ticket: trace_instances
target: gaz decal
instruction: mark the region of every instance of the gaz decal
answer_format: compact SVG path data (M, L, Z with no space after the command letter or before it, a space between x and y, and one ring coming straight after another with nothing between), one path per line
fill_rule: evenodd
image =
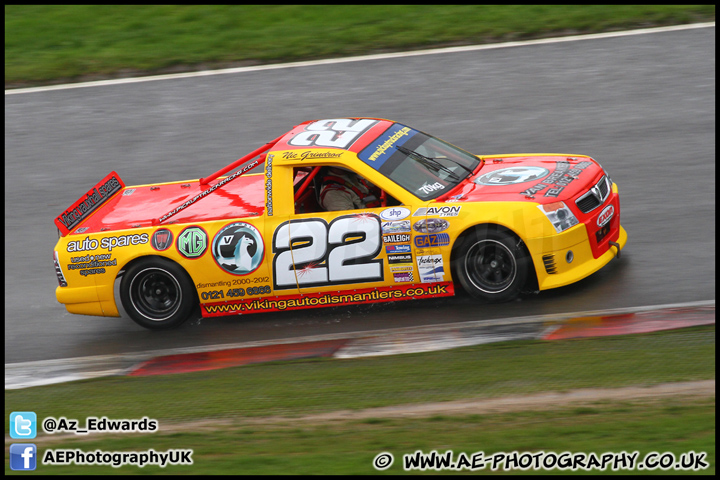
M346 148L350 146L359 136L377 123L377 120L363 119L354 120L352 119L328 119L314 122L306 126L304 131L297 134L289 140L288 145L305 147L310 146Z
M414 242L416 247L419 248L437 247L449 245L450 243L450 239L449 234L445 233L439 233L437 234L423 235L419 235L415 237Z
M375 215L363 214L342 216L335 219L328 225L323 219L313 218L281 223L275 231L272 241L274 257L273 261L274 289L281 289L339 284L365 283L383 280L383 260L375 258L381 251L382 246L380 218Z

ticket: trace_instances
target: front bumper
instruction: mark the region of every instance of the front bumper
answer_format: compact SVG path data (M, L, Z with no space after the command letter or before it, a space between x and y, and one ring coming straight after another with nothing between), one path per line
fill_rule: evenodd
M619 225L615 235L611 235L608 240L616 245L609 245L606 251L595 258L593 254L593 250L584 225L580 224L555 237L530 240L526 243L530 252L537 275L539 291L568 285L576 282L599 270L617 256L627 243L627 234L624 228Z

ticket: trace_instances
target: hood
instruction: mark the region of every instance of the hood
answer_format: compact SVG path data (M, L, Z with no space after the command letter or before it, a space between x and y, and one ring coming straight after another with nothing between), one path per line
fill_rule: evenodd
M603 170L592 158L585 156L550 154L529 155L481 156L485 163L476 174L467 179L444 200L465 201L530 201L543 204L572 198L583 192L603 175Z

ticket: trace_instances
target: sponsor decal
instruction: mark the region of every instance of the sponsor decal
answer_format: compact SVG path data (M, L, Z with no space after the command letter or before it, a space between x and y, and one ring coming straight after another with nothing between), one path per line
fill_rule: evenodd
M612 218L614 214L614 205L610 204L602 210L597 219L597 226L602 227L608 223Z
M307 293L300 295L286 295L282 297L228 300L201 304L203 317L237 314L267 312L355 304L362 304L415 299L426 297L441 297L454 295L454 286L452 282L444 282L431 285L420 285L404 284L362 289L354 289L350 291Z
M97 249L99 245L99 241L95 239L91 240L88 236L83 240L73 241L69 241L66 248L66 252L77 252L93 250Z
M412 264L412 255L408 253L409 254L398 254L388 255L388 264Z
M413 282L413 272L401 272L397 273L393 273L393 277L395 282L398 283L409 282Z
M548 189L544 196L549 197L557 197L569 183L576 179L582 172L582 171L593 163L589 161L584 161L577 164L572 168L570 163L566 160L557 161L555 171L545 178L539 183L521 192L520 195L532 196L542 191L546 188Z
M410 232L410 220L406 220L402 221L391 221L382 223L382 233L403 233Z
M83 233L90 229L88 228L90 227L81 227L76 230L75 233Z
M415 236L414 243L417 248L424 248L445 246L450 244L450 239L449 234L445 233L437 233L439 234L421 235Z
M516 166L501 169L489 172L475 179L474 183L482 185L498 186L502 186L533 181L543 178L550 173L548 169L536 166Z
M266 158L265 167L266 165L266 181L265 185L266 193L266 212L268 216L273 216L272 184L272 165L274 156L272 154L268 154Z
M79 270L79 274L83 276L107 273L105 267L112 267L117 266L117 259L112 258L111 254L99 254L97 255L87 255L80 257L71 257L71 264L66 265L66 270Z
M419 220L412 226L414 230L420 233L437 233L446 230L449 226L449 221L439 218L428 218Z
M271 287L268 285L262 285L258 286L253 286L245 288L230 288L226 290L218 290L204 291L200 293L200 298L203 300L222 300L226 298L232 299L237 297L266 295L271 293Z
M299 160L301 161L306 160L329 159L337 159L342 156L343 152L323 151L308 150L300 152L296 151L288 151L283 153L283 159L294 160Z
M227 272L236 275L246 275L256 270L262 262L264 255L264 243L259 231L253 225L243 222L235 222L222 228L215 236L212 243L212 251L214 259L221 268Z
M112 172L107 176L62 214L55 219L55 224L64 236L68 233L100 206L116 193L124 188L124 184L116 172Z
M147 244L149 240L149 235L145 233L143 234L136 234L113 237L109 237L101 238L100 243L100 248L110 251L114 248L135 245Z
M381 219L386 221L399 220L404 219L410 215L410 209L403 207L394 207L383 210L380 214Z
M179 253L184 257L190 259L196 259L201 257L206 252L208 244L208 236L204 229L198 226L191 226L183 230L178 236L176 243L176 247Z
M418 191L424 193L422 194L428 195L436 191L445 189L445 186L438 182L436 182L432 184L430 184L426 182L422 186L418 188Z
M434 215L442 217L457 217L462 207L462 206L435 206L431 207L421 207L417 209L413 216L434 216Z
M151 244L152 248L158 251L163 251L167 249L172 245L173 241L173 235L171 231L163 228L158 230L154 232L151 240Z
M353 119L342 118L338 119L332 119L320 120L306 125L303 131L293 136L287 143L293 146L308 147L312 146L323 147L330 147L346 149L350 146L365 132L377 123L377 120L365 119Z
M402 243L409 242L411 238L410 234L390 234L382 236L384 243Z
M133 194L135 190L136 189L128 189L124 191L123 191L122 195L125 196L129 196Z
M417 259L418 271L422 283L436 282L443 281L444 277L444 267L442 255L430 255L426 256L418 256Z
M398 245L386 245L385 247L386 251L388 254L399 253L410 253L412 248L410 244L400 244Z
M417 132L408 127L399 124L395 124L387 130L358 154L360 159L377 169L379 169L396 151L395 147L403 145L406 141L414 136Z
M148 243L149 239L149 235L145 233L143 234L135 234L120 236L108 237L104 237L99 240L87 237L83 240L73 241L68 242L68 244L66 248L67 252L77 252L94 250L99 248L111 251L115 248Z
M411 265L390 265L389 267L391 272L402 272L413 271L414 267Z

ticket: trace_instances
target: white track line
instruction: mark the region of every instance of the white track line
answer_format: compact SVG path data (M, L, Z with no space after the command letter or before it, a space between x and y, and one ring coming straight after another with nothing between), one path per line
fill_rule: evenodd
M340 64L344 63L412 57L418 56L487 50L588 40L613 38L656 33L670 32L694 29L715 27L715 22L701 23L593 34L577 35L493 44L473 45L422 50L328 59L232 68L150 76L97 81L58 85L5 90L5 95L10 95L93 87L119 85L155 81L241 73L290 68Z
M602 316L643 312L676 308L715 307L715 300L635 307L557 314L553 314L485 320L379 330L318 335L274 340L166 349L122 354L81 357L5 364L5 390L15 389L104 376L121 375L137 363L161 356L205 352L281 344L289 344L328 340L357 339L372 337L384 337L401 334L412 335L448 332L453 329L525 324L558 324L574 318Z

